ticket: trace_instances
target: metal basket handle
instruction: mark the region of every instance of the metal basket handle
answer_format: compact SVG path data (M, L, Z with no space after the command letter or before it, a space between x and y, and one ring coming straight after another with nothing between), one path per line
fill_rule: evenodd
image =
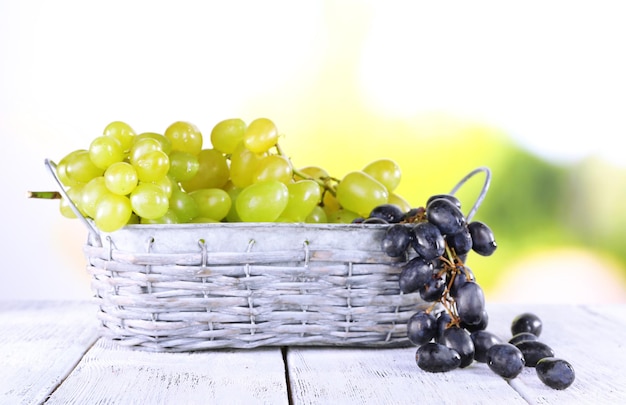
M466 217L467 222L469 223L475 214L482 203L488 191L490 185L491 179L491 172L489 168L485 167L480 167L475 169L469 173L462 179L458 182L456 186L451 190L450 194L453 195L471 178L477 174L482 172L485 174L485 178L483 186L480 193L475 202L472 208L469 212Z
M99 233L92 223L83 215L67 193L63 184L58 176L56 169L57 167L55 163L49 159L45 159L45 165L48 170L56 182L59 187L60 192L67 202L69 206L72 211L81 222L85 225L89 232L89 235L98 246L102 246L102 242Z

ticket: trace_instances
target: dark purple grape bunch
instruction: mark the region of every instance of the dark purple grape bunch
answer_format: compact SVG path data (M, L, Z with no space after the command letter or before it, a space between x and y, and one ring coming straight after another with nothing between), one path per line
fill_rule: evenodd
M490 171L480 167L469 174L448 194L438 194L429 198L424 207L416 208L407 213L402 213L397 207L388 204L377 207L363 223L390 223L381 242L382 249L388 256L401 259L402 267L399 277L399 289L404 294L418 294L424 301L433 303L429 307L414 314L407 322L407 336L409 341L417 346L416 359L418 367L429 372L444 372L469 366L475 361L487 364L492 371L506 379L515 378L526 367L535 367L538 377L547 385L556 389L565 389L574 381L574 371L570 364L561 359L555 359L551 348L537 339L542 329L541 319L527 312L514 319L511 328L513 337L507 342L487 330L488 320L483 291L466 262L469 252L484 256L490 256L495 252L497 245L492 230L482 222L471 219L484 198L490 182ZM462 213L460 201L453 195L468 178L481 171L486 173L486 179L481 194L467 216Z
M487 225L479 221L470 222L461 210L461 202L453 194L439 194L428 199L424 208L417 208L406 214L404 221L390 225L382 240L382 249L388 256L406 258L399 276L400 291L405 294L417 293L425 301L433 303L428 308L413 315L407 323L407 334L409 341L418 346L417 357L418 366L426 371L441 372L469 366L475 359L476 348L470 335L476 331L484 331L488 323L483 291L475 279L473 272L464 262L471 251L484 256L493 254L497 246L493 233Z

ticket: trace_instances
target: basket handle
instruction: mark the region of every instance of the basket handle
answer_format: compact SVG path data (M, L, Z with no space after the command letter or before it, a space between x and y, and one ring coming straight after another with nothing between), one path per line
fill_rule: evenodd
M453 195L471 178L477 174L482 172L485 174L485 178L484 183L479 195L476 200L472 208L469 212L466 217L467 222L470 222L473 217L482 203L488 191L490 185L491 179L491 172L489 168L485 167L480 167L475 169L469 173L462 179L458 182L456 186L451 190L450 194Z
M45 165L48 170L56 182L59 187L60 192L67 202L70 208L76 216L87 228L89 232L90 236L98 246L102 246L102 242L99 233L91 222L83 215L67 193L57 173L56 169L57 167L55 163L49 159L45 159Z

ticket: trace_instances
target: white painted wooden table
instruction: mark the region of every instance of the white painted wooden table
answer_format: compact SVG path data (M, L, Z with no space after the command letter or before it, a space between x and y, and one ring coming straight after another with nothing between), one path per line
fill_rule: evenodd
M190 353L153 353L121 347L98 337L94 305L86 302L0 302L0 404L289 404L508 404L626 404L626 305L576 306L489 305L490 323L489 330L508 340L510 321L520 312L533 311L544 320L544 328L540 339L554 348L557 356L568 360L576 369L576 381L564 391L553 390L541 383L533 368L526 368L518 378L508 382L491 372L485 364L476 362L467 368L445 373L431 374L418 369L414 358L416 349L269 348L250 350L224 350Z

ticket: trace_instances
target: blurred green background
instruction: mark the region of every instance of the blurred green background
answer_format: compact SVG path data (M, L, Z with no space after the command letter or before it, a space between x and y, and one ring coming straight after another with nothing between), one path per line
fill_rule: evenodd
M247 121L264 116L274 120L282 134L281 144L296 166L321 165L337 178L378 158L394 158L404 173L398 192L414 206L422 205L431 194L448 192L468 171L487 165L493 172L491 188L475 218L491 225L500 247L492 257L471 256L468 262L492 302L626 302L626 215L622 207L626 191L626 163L621 151L626 128L623 118L626 89L626 63L620 52L626 35L621 2L508 2L490 1L437 3L422 1L249 1L209 2L189 0L84 2L76 0L4 0L0 4L0 132L10 153L0 160L5 203L9 213L0 232L5 262L0 297L59 298L89 297L90 292L81 249L87 233L79 223L61 218L55 204L24 200L25 191L54 187L42 164L44 158L59 159L72 149L83 148L112 120L125 120L139 132L163 132L169 124L180 119L195 123L207 138L214 123L237 116ZM468 210L483 183L479 175L460 190L459 196Z
M412 120L393 121L361 116L352 124L356 133L364 134L364 142L356 142L347 134L323 126L308 128L286 135L282 142L296 164L323 164L332 173L344 174L380 157L389 157L398 162L403 171L403 179L397 191L414 206L422 206L430 195L450 191L468 172L485 165L491 169L492 177L488 193L474 218L488 224L495 233L499 247L495 254L485 258L471 253L467 262L489 295L499 300L532 300L533 296L544 301L585 300L623 301L626 276L626 216L622 208L626 192L626 170L599 158L591 157L568 163L550 161L522 147L503 131L475 121L463 121L456 116L437 115L416 117ZM467 214L482 189L485 176L477 173L457 193ZM342 147L334 148L338 137L348 140Z

